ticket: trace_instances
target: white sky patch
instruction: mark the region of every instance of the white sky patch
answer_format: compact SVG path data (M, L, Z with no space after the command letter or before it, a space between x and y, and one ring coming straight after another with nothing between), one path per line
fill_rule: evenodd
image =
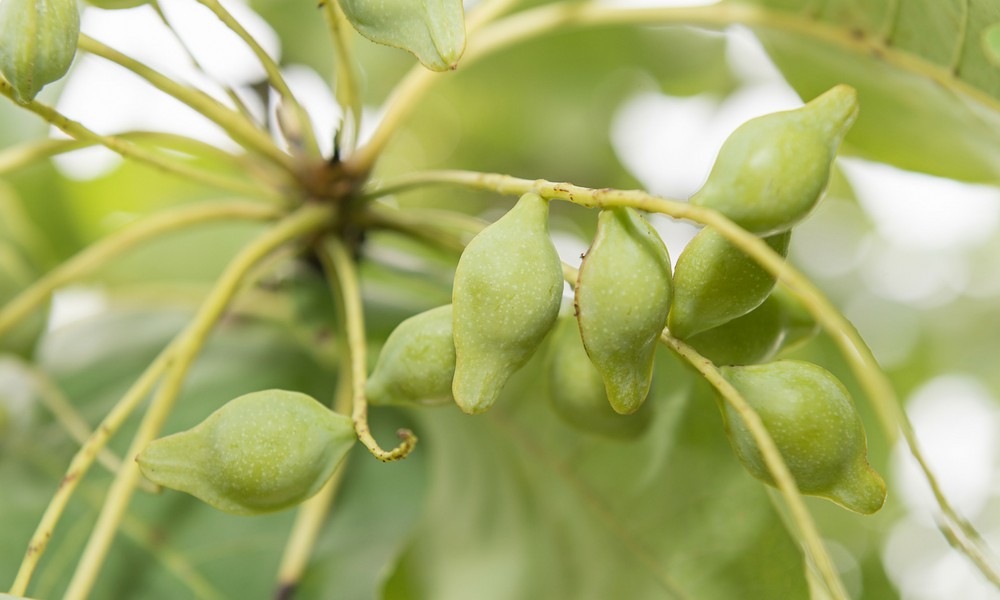
M1000 411L997 407L997 400L977 379L953 373L930 380L914 392L907 403L907 409L926 457L946 494L967 517L980 512L989 500L998 470L998 439L1000 435ZM897 497L918 515L924 515L929 526L934 527L929 515L936 507L936 503L924 479L906 448L900 443L893 455L891 482L897 490Z
M1000 223L1000 189L990 186L969 184L922 174L904 171L887 165L854 159L843 159L841 165L854 186L859 200L871 216L881 234L890 241L904 246L934 250L957 246L966 247L982 242L996 232Z
M235 88L262 79L265 73L256 58L243 42L209 11L189 0L168 0L161 4L176 28L183 32L198 60L212 76L207 76L196 68L180 44L149 6L126 10L106 11L89 7L83 11L81 29L96 40L141 62L179 83L195 86L227 105L231 103L216 79ZM214 123L179 101L156 89L133 73L104 59L81 54L70 73L57 106L58 110L101 134L113 134L131 130L161 131L185 135L227 149L236 149L236 144ZM78 179L99 177L114 168L122 159L104 148L93 148L56 157L56 164L67 176ZM265 21L240 2L223 2L234 16L261 44L270 55L278 57L279 38ZM54 137L65 136L53 129Z
M752 118L772 112L801 106L802 102L780 77L755 38L745 31L735 30L728 37L727 55L737 76L751 84L720 101L716 96L705 94L683 98L654 93L641 93L627 101L618 111L612 123L611 141L619 158L629 171L652 193L680 199L688 198L703 184L725 139L742 123Z
M56 291L53 295L48 322L48 331L54 331L70 324L99 314L107 308L107 297L99 288L75 286Z

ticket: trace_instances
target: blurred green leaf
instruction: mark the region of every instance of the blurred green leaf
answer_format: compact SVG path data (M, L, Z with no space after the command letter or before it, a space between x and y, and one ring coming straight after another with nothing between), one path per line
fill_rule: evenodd
M806 101L838 83L848 83L858 89L862 113L846 139L851 149L862 156L903 168L961 180L982 182L995 181L1000 173L1000 82L997 67L986 54L981 37L1000 20L1000 6L988 0L882 0L867 2L836 0L818 5L810 0L738 0L776 11L773 19L765 15L754 30L791 85Z
M428 68L435 71L443 71L455 68L465 48L465 31L464 12L462 0L383 0L376 2L361 0L337 0L348 19L358 32L374 42L400 48L412 53Z

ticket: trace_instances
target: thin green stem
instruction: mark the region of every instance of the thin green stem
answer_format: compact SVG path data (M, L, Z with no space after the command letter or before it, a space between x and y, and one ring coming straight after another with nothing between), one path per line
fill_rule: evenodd
M354 153L361 127L363 111L360 83L360 68L354 56L350 36L353 30L336 0L329 0L323 3L324 15L335 47L336 77L335 93L343 113L345 123L338 134L339 150L348 155Z
M402 442L389 452L381 448L371 433L368 422L368 405L365 392L367 373L367 363L366 340L361 293L355 265L344 243L338 238L332 236L318 247L318 255L330 279L335 285L344 313L343 325L347 339L347 347L350 360L353 404L352 416L358 438L379 461L388 462L404 458L413 450L418 438L409 429L401 429L396 433Z
M244 201L232 201L184 206L150 216L88 247L37 281L14 298L0 311L0 337L48 299L55 290L69 283L85 278L136 245L170 232L207 222L238 219L265 220L277 218L280 214L280 210L272 206Z
M306 205L282 220L244 248L230 263L188 326L171 343L173 353L168 372L142 420L126 455L132 459L157 436L172 408L189 369L200 352L212 330L256 266L270 254L284 245L313 235L331 223L335 209L325 205ZM140 472L136 463L131 460L117 475L112 483L103 507L65 594L66 600L81 600L89 595L136 487Z
M295 128L285 133L289 134L289 141L293 141L297 145L301 145L310 156L319 157L320 153L312 123L308 114L293 94L283 76L278 65L267 53L250 33L216 0L197 0L203 5L213 12L226 26L244 41L254 54L266 72L269 82L279 94L296 119Z
M281 151L270 136L238 112L227 107L202 91L183 85L163 75L154 69L81 33L78 45L78 49L101 57L125 68L140 76L154 87L187 105L218 125L235 141L246 148L266 157L289 172L294 172L294 164L291 156Z
M331 509L342 481L349 455L337 468L331 478L317 494L302 504L297 513L295 522L289 536L279 568L274 598L280 600L291 598L303 575L325 521ZM351 412L353 400L349 382L350 364L342 364L334 410L342 415ZM346 363L351 359L345 354L342 361Z
M49 375L37 367L23 362L22 367L29 375L34 385L37 397L55 418L61 427L76 441L82 446L94 434L88 424ZM96 460L112 474L116 473L122 466L122 461L116 454L107 448L102 448L98 451ZM145 482L144 489L149 492L155 492L159 490L158 486Z
M254 174L246 160L199 140L180 135L161 132L143 131L131 131L114 136L122 140L139 143L149 143L163 148L195 156L223 160L244 173ZM97 139L44 139L26 142L0 151L0 175L11 172L29 165L37 161L80 149L100 145Z
M68 468L46 509L30 541L9 593L16 596L24 595L35 570L74 491L93 463L96 456L141 401L147 397L165 370L172 354L169 346L148 366L136 381L110 411L72 459Z
M49 106L33 100L18 106L34 113L50 124L77 140L88 141L101 145L126 158L132 159L167 173L173 174L189 181L201 183L205 185L251 197L279 201L283 201L283 195L278 191L247 182L234 177L218 175L208 170L193 167L185 162L174 157L148 150L134 143L116 136L100 135L76 121L70 119ZM0 78L0 94L13 100L13 91L9 83Z
M792 519L809 558L816 566L832 598L847 600L848 596L811 516L803 501L795 481L772 438L758 415L735 388L722 376L713 363L679 340L664 332L660 339L700 372L740 417L751 434L777 486L789 507Z

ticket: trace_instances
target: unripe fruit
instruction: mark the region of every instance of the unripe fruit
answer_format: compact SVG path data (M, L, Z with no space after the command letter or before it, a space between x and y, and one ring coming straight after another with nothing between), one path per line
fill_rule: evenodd
M12 86L15 100L24 104L33 99L44 85L60 79L68 70L75 55L79 35L80 19L76 0L3 0L0 4L0 72Z
M782 309L779 302L770 295L761 305L748 313L721 325L688 338L687 343L716 365L742 365L762 363L772 358L781 348L786 334Z
M551 343L546 356L546 368L549 398L555 412L567 423L581 430L611 438L630 439L641 435L648 427L652 413L648 403L633 415L622 415L613 410L607 396L603 379L586 354L575 318L559 318L551 337Z
M765 115L751 120L738 127L724 143L706 183L691 199L692 204L717 210L747 230L761 236L774 234L791 228L813 209L827 185L833 160L841 141L857 116L858 106L856 90L846 85L838 85L798 109Z
M845 387L830 373L817 365L800 361L785 360L757 366L724 367L719 370L757 413L772 438L802 493L827 498L850 510L869 515L880 509L885 500L886 488L882 478L868 465L866 437L861 420ZM740 461L753 476L771 485L774 481L754 440L740 416L726 403L723 413L727 435Z
M374 370L367 383L366 396L371 404L435 405L452 402L451 388L455 370L455 352L452 333L452 305L446 305L423 312L400 323L388 337L381 351Z
M471 414L483 412L493 405L510 375L524 365L536 350L554 323L558 313L563 286L561 261L548 235L548 202L536 194L528 193L503 217L479 233L464 250L456 270L453 293L453 331L456 354L456 367L452 390L455 401L464 412Z
M670 260L666 249L657 233L638 212L630 208L618 208L600 212L596 236L581 265L575 292L575 302L581 335L588 355L605 382L608 398L614 410L622 414L630 414L639 409L649 390L652 376L653 359L659 337L665 327L670 306L672 285Z
M669 319L669 330L674 337L685 339L748 313L762 303L774 287L776 278L712 228L704 228L685 248L678 260L674 276L674 297ZM783 256L787 253L790 231L764 239L769 246Z
M240 515L251 515L277 511L296 505L318 492L351 448L356 438L352 419L331 411L306 394L281 390L267 390L241 396L229 402L194 428L153 441L136 457L142 473L154 483L191 494L222 511Z

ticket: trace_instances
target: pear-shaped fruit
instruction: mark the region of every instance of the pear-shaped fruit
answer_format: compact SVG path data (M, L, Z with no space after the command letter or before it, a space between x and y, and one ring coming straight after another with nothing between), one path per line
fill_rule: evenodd
M639 436L647 429L651 420L652 412L649 404L644 404L635 414L623 415L612 409L606 392L604 380L589 359L584 348L576 321L570 317L559 318L551 337L551 343L546 356L546 369L548 381L548 394L554 411L567 423L580 430L612 438L629 439Z
M674 276L674 297L669 319L669 330L674 337L685 339L748 313L763 302L774 287L775 278L752 259L711 228L705 228L691 240L678 259ZM784 257L787 252L791 232L785 232L765 239L769 246Z
M706 183L691 199L692 204L715 209L746 229L758 235L770 235L789 229L807 215L817 203L828 183L831 166L841 141L858 114L857 91L846 85L838 85L798 109L765 115L751 120L738 127L724 143Z
M651 383L653 359L659 336L665 327L670 308L672 284L670 260L666 249L657 233L639 213L630 208L617 208L600 212L596 236L582 263L576 285L575 302L581 335L588 355L605 382L609 400L615 411L624 414L635 413L645 399Z
M373 42L403 49L411 53L427 68L436 71L454 69L464 51L466 39L463 0L339 0L339 4L348 20L359 33Z
M435 405L452 402L451 390L456 361L452 330L452 305L448 304L423 312L400 323L388 337L381 351L373 372L367 382L366 394L371 404Z
M802 493L827 498L848 509L864 514L874 513L883 505L886 494L885 481L868 465L866 437L861 420L845 387L831 373L816 365L802 361L784 360L762 365L723 367L719 370L758 414L774 441ZM740 417L727 403L723 411L727 435L740 461L753 476L773 486L774 481L753 438Z
M223 511L240 515L253 515L281 510L297 504L314 495L331 476L356 439L353 423L349 417L333 412L306 394L281 390L266 390L241 396L229 402L192 429L153 441L136 457L142 473L154 483L188 493Z
M453 291L453 330L456 355L456 367L452 389L455 402L468 414L482 413L493 405L510 375L524 365L537 349L557 318L563 287L561 261L548 234L548 202L535 194L524 194L508 213L479 233L464 250L456 270Z
M0 4L0 72L13 88L14 97L18 102L26 103L34 98L43 86L59 79L68 71L76 52L80 23L77 0L3 0Z

